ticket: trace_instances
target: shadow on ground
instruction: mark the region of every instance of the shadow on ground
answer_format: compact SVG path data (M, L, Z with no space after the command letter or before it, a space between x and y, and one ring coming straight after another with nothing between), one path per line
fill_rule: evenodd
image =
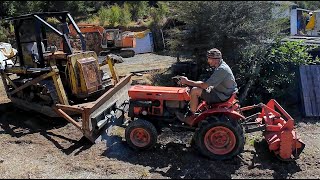
M68 123L65 121L59 120L55 118L51 118L45 117L36 113L25 111L18 108L17 108L10 103L5 103L7 104L0 104L0 113L1 111L0 120L0 127L4 130L0 131L1 135L2 134L4 133L9 134L13 137L17 137L18 138L28 134L37 133L37 132L46 131L52 129L59 128L66 125Z
M155 147L147 151L138 151L132 150L120 136L110 136L106 143L107 148L102 155L107 157L116 159L133 164L141 165L152 168L148 171L158 173L163 176L175 179L186 178L191 179L195 179L199 178L204 179L231 179L232 175L237 176L237 170L243 166L248 170L248 177L255 173L249 173L257 170L261 172L268 170L272 170L273 172L272 176L276 179L280 178L281 179L290 178L291 175L302 170L295 161L289 162L283 162L276 158L268 149L267 142L263 140L254 144L255 151L251 151L251 157L248 159L242 157L242 154L230 160L220 161L210 160L203 156L194 148L182 143L169 142L168 144L164 145L157 143ZM243 153L249 154L247 150Z
M79 140L67 137L63 135L54 133L49 131L52 130L57 129L65 127L68 123L67 121L61 118L51 118L37 113L29 112L20 109L15 107L12 103L7 103L5 104L0 104L0 113L1 111L0 120L0 134L8 134L13 137L17 138L17 142L21 141L25 135L39 133L44 137L50 141L58 148L63 152L68 155L72 153L77 150L76 155L92 146L92 143L84 137ZM64 141L71 145L68 147L63 147L60 143L60 141Z
M302 171L298 164L294 161L282 161L275 156L274 153L269 151L267 142L263 139L259 141L255 141L254 145L255 151L251 160L251 164L249 167L249 169L257 168L263 170L267 169L272 170L273 170L273 178L276 179L286 179L290 178L291 175L297 172Z
M197 150L183 143L170 142L166 144L157 143L155 147L147 151L135 151L129 148L125 141L121 136L116 135L112 135L107 138L106 145L106 149L101 155L110 158L114 158L118 160L152 168L148 171L158 173L166 177L177 179L184 178L189 178L194 179L198 178L205 179L231 179L232 175L236 175L236 171L243 166L252 172L254 169L263 170L273 170L272 176L276 179L280 178L283 179L289 178L294 173L301 171L301 168L297 165L295 161L291 162L283 162L279 160L269 151L266 141L262 140L254 143L254 150L250 159L244 160L242 154L230 160L222 161L217 161L209 160L201 155ZM90 148L93 144L83 137L79 140L76 138L63 135L52 132L50 130L62 128L68 124L68 121L53 119L17 109L9 103L7 104L0 104L0 134L8 134L16 139L16 143L22 142L26 141L25 135L39 133L51 142L64 153L68 155L72 154L77 155L81 152Z
M152 168L149 171L153 173L155 172L160 174L163 176L175 179L185 178L190 179L195 179L199 178L204 179L210 179L214 178L225 179L230 179L232 174L234 174L236 170L240 168L242 159L236 156L233 160L221 161L213 161L208 159L197 152L194 148L181 143L170 142L164 145L157 143L156 146L149 150L145 151L136 151L129 148L124 140L119 136L110 136L106 142L107 149L101 154L104 156L133 164L141 165Z

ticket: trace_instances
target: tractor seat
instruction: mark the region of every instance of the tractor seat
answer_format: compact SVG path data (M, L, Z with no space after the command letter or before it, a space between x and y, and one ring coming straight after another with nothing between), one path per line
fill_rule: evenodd
M238 101L237 98L237 93L239 92L234 92L231 96L230 98L225 101L217 103L211 103L207 104L204 100L204 102L206 105L212 107L210 108L225 107L229 107L233 105L234 103Z

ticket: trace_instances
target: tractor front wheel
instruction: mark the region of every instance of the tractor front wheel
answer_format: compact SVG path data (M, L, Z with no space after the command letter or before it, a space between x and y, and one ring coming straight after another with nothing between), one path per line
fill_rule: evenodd
M211 117L207 119L208 123L204 123L196 133L197 133L195 137L196 144L201 153L211 159L218 160L223 160L230 159L234 156L237 155L243 151L244 147L245 140L244 133L243 129L239 123L235 120L230 119L226 116L223 115L218 117Z
M139 119L129 123L129 124L125 130L125 138L128 145L132 148L136 150L145 150L149 149L155 145L157 141L157 135L158 137L157 131L154 125L148 121L140 119Z

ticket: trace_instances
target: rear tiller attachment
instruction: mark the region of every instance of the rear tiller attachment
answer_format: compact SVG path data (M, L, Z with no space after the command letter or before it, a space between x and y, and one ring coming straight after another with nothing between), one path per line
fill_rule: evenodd
M263 135L268 143L269 150L274 152L277 157L285 161L297 159L303 150L305 145L299 138L294 130L294 121L292 117L280 106L276 100L272 99L266 105L262 103L257 105L242 107L241 110L242 112L253 109L258 107L262 109L261 113L257 113L253 115L247 117L243 125L248 133L261 130L263 131ZM253 125L257 126L253 128L248 128ZM275 108L279 111L278 113Z

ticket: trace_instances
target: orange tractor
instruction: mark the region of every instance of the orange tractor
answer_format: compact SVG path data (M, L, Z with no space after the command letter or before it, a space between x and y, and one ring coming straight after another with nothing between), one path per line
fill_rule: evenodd
M134 50L129 48L136 48L136 39L132 32L123 32L118 29L105 29L101 26L96 25L92 24L78 24L78 28L85 37L87 44L87 49L94 51L101 56L105 56L111 53L118 55L122 57L133 57L135 54ZM75 29L70 24L69 28L71 37L77 38L77 33Z
M189 91L189 87L167 87L140 85L135 85L130 88L128 92L129 96L129 109L128 116L132 118L127 122L127 126L125 132L125 137L129 146L137 150L144 150L153 147L157 141L157 137L163 127L168 127L172 128L176 127L183 128L194 131L193 142L202 154L212 159L216 159L220 160L229 159L241 153L244 148L245 140L244 132L262 131L265 138L269 145L269 149L274 152L276 156L282 160L293 160L299 157L305 146L305 144L298 138L297 134L294 130L294 119L272 98L266 105L261 103L257 105L244 107L240 107L236 94L233 94L230 99L224 102L215 104L208 104L203 100L199 105L197 111L199 115L193 119L192 124L186 125L179 121L175 115L175 111L186 112L188 109L188 103L190 100ZM242 113L255 108L261 108L262 112L246 117ZM179 77L174 78L179 80Z

